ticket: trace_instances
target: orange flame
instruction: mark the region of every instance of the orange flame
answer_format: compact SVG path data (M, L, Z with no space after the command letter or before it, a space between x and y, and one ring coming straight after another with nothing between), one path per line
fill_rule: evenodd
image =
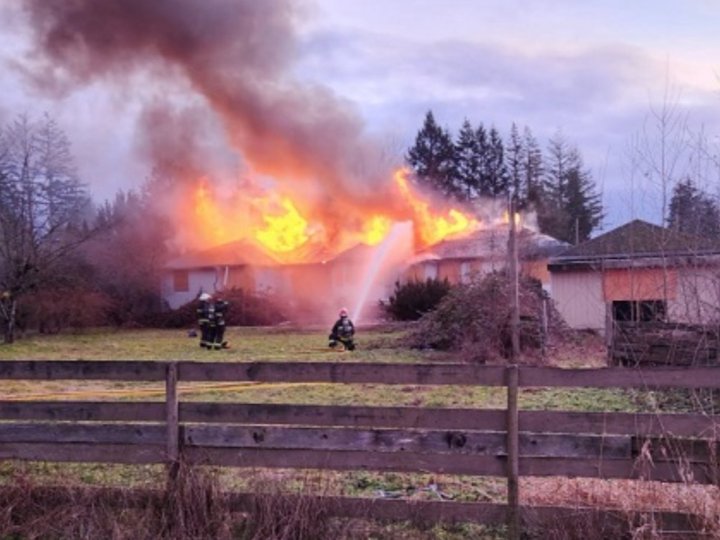
M451 235L465 231L478 225L478 221L471 217L467 216L460 211L452 208L444 215L433 213L429 203L412 192L407 176L408 172L404 169L400 169L393 174L395 181L399 187L402 195L413 211L413 220L416 236L424 247L438 242Z
M214 202L208 189L206 179L201 179L199 185L195 191L194 198L195 224L199 225L199 231L201 238L205 239L211 245L215 245L227 241L228 233L225 227L225 223Z
M265 223L265 228L255 230L254 236L261 244L272 251L282 253L291 251L301 246L307 242L309 238L307 232L308 224L307 220L302 217L290 199L286 197L282 199L281 205L285 212L281 214L272 215L265 213L262 217Z
M374 215L364 224L362 238L364 243L371 246L379 244L387 235L392 225L392 221L385 216L379 215Z
M188 231L198 236L204 246L216 245L241 240L250 240L271 254L283 255L282 260L297 262L295 258L311 257L317 250L298 250L305 245L323 247L327 252L338 253L361 242L368 245L377 245L386 238L396 220L412 219L418 248L434 244L451 235L469 231L478 224L477 220L457 209L438 210L431 206L430 200L414 190L408 179L406 170L400 169L394 175L397 199L388 201L388 211L350 208L350 218L339 223L337 214L324 214L321 209L300 211L295 201L289 196L265 191L221 199L216 197L206 179L201 179L192 194L192 221L188 223Z

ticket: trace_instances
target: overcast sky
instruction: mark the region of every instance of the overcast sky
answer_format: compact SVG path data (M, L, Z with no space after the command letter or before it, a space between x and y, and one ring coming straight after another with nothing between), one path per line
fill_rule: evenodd
M606 229L638 216L657 222L660 218L658 186L644 179L636 147L646 142L655 151L657 134L652 114L668 102L684 117L688 136L696 142L705 134L708 163L679 164L675 175L694 170L707 188L717 194L720 168L711 166L720 146L720 0L444 0L315 0L301 4L297 26L299 47L293 68L294 76L309 84L326 87L356 108L367 129L385 141L389 151L401 153L412 141L429 108L441 124L456 132L465 117L475 124L494 125L506 136L512 122L531 128L543 146L558 129L579 148L603 195L607 210ZM25 21L6 5L0 20L0 61L5 64L0 81L0 122L4 124L19 113L39 114L46 111L56 117L71 138L81 172L97 200L112 196L117 189L137 186L148 175L148 166L136 157L136 118L150 89L120 92L98 81L58 98L38 93L27 84L16 67L28 46Z

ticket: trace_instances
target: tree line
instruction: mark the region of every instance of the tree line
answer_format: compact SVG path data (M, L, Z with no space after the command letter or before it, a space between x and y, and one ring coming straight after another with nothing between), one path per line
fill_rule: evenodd
M590 171L585 167L579 150L558 133L549 142L544 153L529 126L520 131L515 123L511 127L507 142L493 125L489 128L480 123L474 127L467 118L456 135L437 124L432 111L428 111L412 146L408 149L405 159L414 172L418 183L459 201L472 201L484 198L506 198L512 195L519 209L536 211L541 232L572 244L587 240L600 224L603 216L601 198Z

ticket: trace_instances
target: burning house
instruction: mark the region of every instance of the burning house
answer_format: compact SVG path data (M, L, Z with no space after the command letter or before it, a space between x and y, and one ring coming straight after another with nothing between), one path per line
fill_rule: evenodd
M446 239L420 251L415 255L405 273L408 279L424 280L430 278L446 279L451 283L465 283L475 276L487 274L504 268L507 263L508 231L507 223L491 227L478 229L468 234ZM525 227L519 227L517 239L521 273L539 280L546 290L550 290L550 277L547 267L549 258L567 249L568 244Z
M325 320L331 317L340 305L348 306L354 319L372 317L372 307L391 294L395 282L413 279L446 278L452 283L466 282L474 275L481 275L503 268L507 261L508 223L491 204L484 205L484 211L450 209L439 213L431 210L430 200L413 191L403 173L399 173L394 180L412 209L410 220L385 226L385 219L372 214L368 218L368 225L360 229L368 231L348 248L338 251L312 237L310 220L275 216L272 222L276 229L265 227L256 228L255 242L248 240L231 242L176 258L167 265L163 286L163 294L169 306L174 308L195 298L201 291L212 292L235 288L279 296L285 304L307 317ZM566 248L567 244L536 232L528 226L521 226L518 235L521 270L549 287L548 257ZM208 199L200 205L201 214L207 209ZM297 246L287 239L300 239ZM293 249L281 249L291 244Z

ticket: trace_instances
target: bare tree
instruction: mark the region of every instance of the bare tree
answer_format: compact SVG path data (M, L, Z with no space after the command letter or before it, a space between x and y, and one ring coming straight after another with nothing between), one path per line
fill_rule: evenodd
M54 266L90 236L79 221L88 200L86 189L77 177L68 138L53 119L46 114L38 121L32 121L23 114L0 131L0 319L4 328L4 341L9 344L14 340L18 303L25 294L41 287L43 283L52 278Z

